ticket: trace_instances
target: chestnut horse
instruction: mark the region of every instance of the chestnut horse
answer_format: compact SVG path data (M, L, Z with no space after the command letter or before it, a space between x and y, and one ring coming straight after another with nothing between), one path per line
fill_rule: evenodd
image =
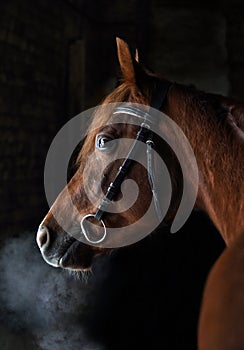
M208 277L203 299L199 323L199 350L225 350L244 349L244 215L243 211L244 184L243 180L244 156L244 107L228 98L198 91L194 88L175 83L169 86L161 110L167 115L182 129L194 152L198 166L199 180L196 202L195 206L207 212L222 236L227 247L214 266ZM89 201L84 189L82 174L85 166L90 180L91 193L96 194L101 179L97 177L96 167L89 157L96 147L101 148L97 153L97 164L103 164L104 157L108 157L112 150L108 150L109 141L118 137L135 138L138 128L119 124L104 130L104 116L93 121L98 128L88 135L78 157L77 170L67 186L60 194L41 224L37 236L37 241L45 261L53 266L76 270L89 269L95 257L111 250L92 244L86 245L67 234L55 219L59 216L73 230L80 230L80 221L86 214L97 212L97 207ZM105 99L104 104L115 102L134 102L149 106L159 84L165 80L145 69L138 62L138 57L133 58L126 43L117 38L118 56L122 74L122 83ZM152 198L150 182L147 173L139 163L135 163L128 171L125 177L135 179L140 189L138 199L132 208L119 214L113 213L105 216L104 220L108 227L129 225L137 221L144 213ZM175 157L167 150L167 163L172 181L172 196L169 209L164 219L165 223L171 223L179 205L182 188L181 174ZM116 175L120 160L107 167L102 180L102 187L105 192ZM78 211L74 211L67 200L67 191ZM158 128L164 128L160 122ZM113 200L118 200L119 194Z

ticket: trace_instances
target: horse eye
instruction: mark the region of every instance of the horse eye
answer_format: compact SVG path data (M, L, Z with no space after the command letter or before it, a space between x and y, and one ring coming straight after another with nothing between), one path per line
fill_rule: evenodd
M110 136L104 135L97 135L96 138L96 148L100 150L107 150L109 147L109 141L113 140Z

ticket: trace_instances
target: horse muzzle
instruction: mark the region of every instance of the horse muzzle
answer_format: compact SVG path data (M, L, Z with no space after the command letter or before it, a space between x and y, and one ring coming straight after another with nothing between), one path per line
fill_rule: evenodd
M60 229L52 229L49 221L49 226L44 221L39 227L36 238L36 241L45 262L54 267L58 267L66 269L75 270L86 270L90 268L93 262L93 260L96 256L102 254L100 249L83 243L76 239L66 232Z
M50 265L56 267L60 267L60 257L58 256L54 256L58 254L53 254L53 252L49 249L51 240L50 239L50 232L48 228L45 225L41 224L38 229L36 240L38 246L41 252L43 259Z

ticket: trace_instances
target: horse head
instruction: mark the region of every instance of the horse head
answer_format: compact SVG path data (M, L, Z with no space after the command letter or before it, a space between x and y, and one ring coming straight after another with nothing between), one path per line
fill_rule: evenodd
M138 61L138 52L134 58L131 54L127 44L122 39L117 39L118 57L122 74L121 84L109 95L105 99L95 113L91 129L77 158L77 170L67 185L61 192L40 225L37 235L37 243L46 262L53 266L76 270L83 270L90 267L95 257L108 252L116 246L122 246L140 239L150 232L153 221L155 228L159 224L156 211L152 209L150 219L140 220L148 210L153 199L160 200L155 195L157 186L159 182L159 175L153 177L152 168L148 177L148 163L158 175L157 168L161 168L156 159L152 165L148 159L152 144L159 153L164 153L165 162L175 164L174 171L181 172L173 154L165 142L156 136L153 141L149 139L146 123L142 125L141 120L148 111L143 111L139 118L135 111L118 109L113 113L116 106L120 106L121 101L146 106L152 105L152 100L158 93L159 82L166 86L164 99L159 102L167 112L168 104L167 100L171 84L147 70ZM121 180L116 189L109 201L116 209L108 210L104 213L99 206L99 192L103 197L109 190L110 184L115 180L127 156L133 147L133 142L138 136L140 130L147 135L140 138L145 147L140 149L133 164L126 164L126 171ZM164 222L170 222L179 204L179 194L183 182L179 180L168 184L171 188L173 195L164 199L167 205L171 202L171 210L165 210L165 217ZM136 195L128 189L123 192L123 181L130 185L130 180L136 181L137 187ZM86 231L85 225L92 223L92 228L89 239L85 233L86 239L77 239L82 231ZM106 245L101 239L106 231L115 228L120 231L107 238ZM115 142L122 139L127 141L119 148ZM103 216L102 220L98 220L98 207ZM123 123L118 118L118 114L123 115ZM104 197L103 206L108 198ZM137 234L133 233L136 226ZM98 169L103 169L102 174Z

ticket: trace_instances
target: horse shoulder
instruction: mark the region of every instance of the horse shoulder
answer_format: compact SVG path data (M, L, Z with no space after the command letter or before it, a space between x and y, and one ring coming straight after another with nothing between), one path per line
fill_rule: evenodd
M226 249L217 261L211 271L207 280L204 293L199 323L199 350L244 350L244 261L244 232L236 242Z

